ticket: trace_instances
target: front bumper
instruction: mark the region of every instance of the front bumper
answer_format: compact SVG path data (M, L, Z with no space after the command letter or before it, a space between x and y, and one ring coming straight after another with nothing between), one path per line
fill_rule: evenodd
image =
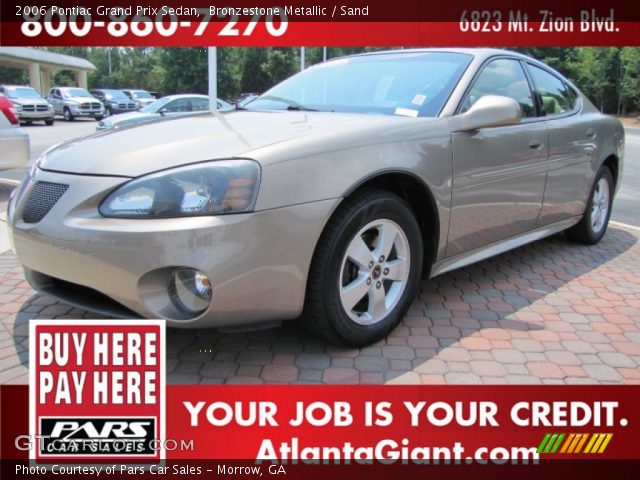
M18 117L20 121L41 120L53 120L55 115L53 109L48 111L40 111L32 112L34 111L28 112L22 111L18 112Z
M97 110L91 109L79 108L75 108L71 107L70 110L71 114L75 117L92 117L90 118L99 117L103 117L105 112L104 113L104 109Z
M92 310L93 297L87 295L84 304L82 289L75 289L72 297L61 290L75 286L89 287L139 315L150 318L167 318L172 326L185 327L217 326L296 318L302 311L309 265L322 228L339 200L333 199L247 214L167 219L149 219L137 220L102 218L96 210L100 202L111 190L127 180L122 178L69 175L37 170L30 184L20 190L9 206L9 228L13 248L33 287ZM183 318L175 310L167 296L168 274L177 267L197 268L209 276L213 289L213 301L209 309L196 318ZM22 212L30 188L36 182L51 182L69 185L68 189L40 222L29 224L22 221Z

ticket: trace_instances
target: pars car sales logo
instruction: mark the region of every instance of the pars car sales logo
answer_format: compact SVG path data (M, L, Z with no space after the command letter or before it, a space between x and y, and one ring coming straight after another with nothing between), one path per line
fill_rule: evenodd
M30 325L30 435L35 441L30 452L30 459L45 462L63 460L156 460L164 459L163 442L165 438L165 322L161 320L33 320Z

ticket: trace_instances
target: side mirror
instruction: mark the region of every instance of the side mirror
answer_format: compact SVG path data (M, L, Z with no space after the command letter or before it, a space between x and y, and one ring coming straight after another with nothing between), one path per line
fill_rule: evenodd
M483 128L497 127L517 124L521 122L522 113L520 105L513 99L509 97L494 95L485 95L476 101L470 109L463 114L452 118L454 130L458 132L476 130Z

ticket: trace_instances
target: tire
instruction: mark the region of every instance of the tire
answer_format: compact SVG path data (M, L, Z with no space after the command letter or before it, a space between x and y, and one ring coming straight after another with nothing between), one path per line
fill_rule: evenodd
M45 120L45 125L48 126L52 126L54 123L54 119L49 119L51 120Z
M613 177L609 168L605 166L601 166L597 173L586 204L582 219L575 225L566 231L566 235L571 241L582 244L589 245L597 244L602 238L606 232L611 212L614 188Z
M105 117L101 116L96 116L95 119L98 123L100 121Z
M385 191L367 190L345 199L329 221L319 240L310 268L305 305L302 317L303 325L310 331L333 343L362 346L381 340L400 322L416 295L423 259L423 242L419 226L412 210L402 199ZM392 240L382 245L378 243L381 236Z
M74 120L74 116L71 113L68 107L65 107L63 113L64 119L67 121L72 121Z
M104 117L109 117L113 115L113 110L112 112L111 108L107 107L106 109L105 107L105 112Z

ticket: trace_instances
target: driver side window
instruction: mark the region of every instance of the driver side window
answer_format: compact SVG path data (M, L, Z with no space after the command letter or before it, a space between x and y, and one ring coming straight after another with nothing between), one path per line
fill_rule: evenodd
M523 118L530 117L535 117L535 109L532 94L526 77L522 67L519 61L510 59L498 59L492 61L483 67L482 71L475 80L473 85L462 104L461 113L465 112L484 95L498 95L513 98L520 105Z

